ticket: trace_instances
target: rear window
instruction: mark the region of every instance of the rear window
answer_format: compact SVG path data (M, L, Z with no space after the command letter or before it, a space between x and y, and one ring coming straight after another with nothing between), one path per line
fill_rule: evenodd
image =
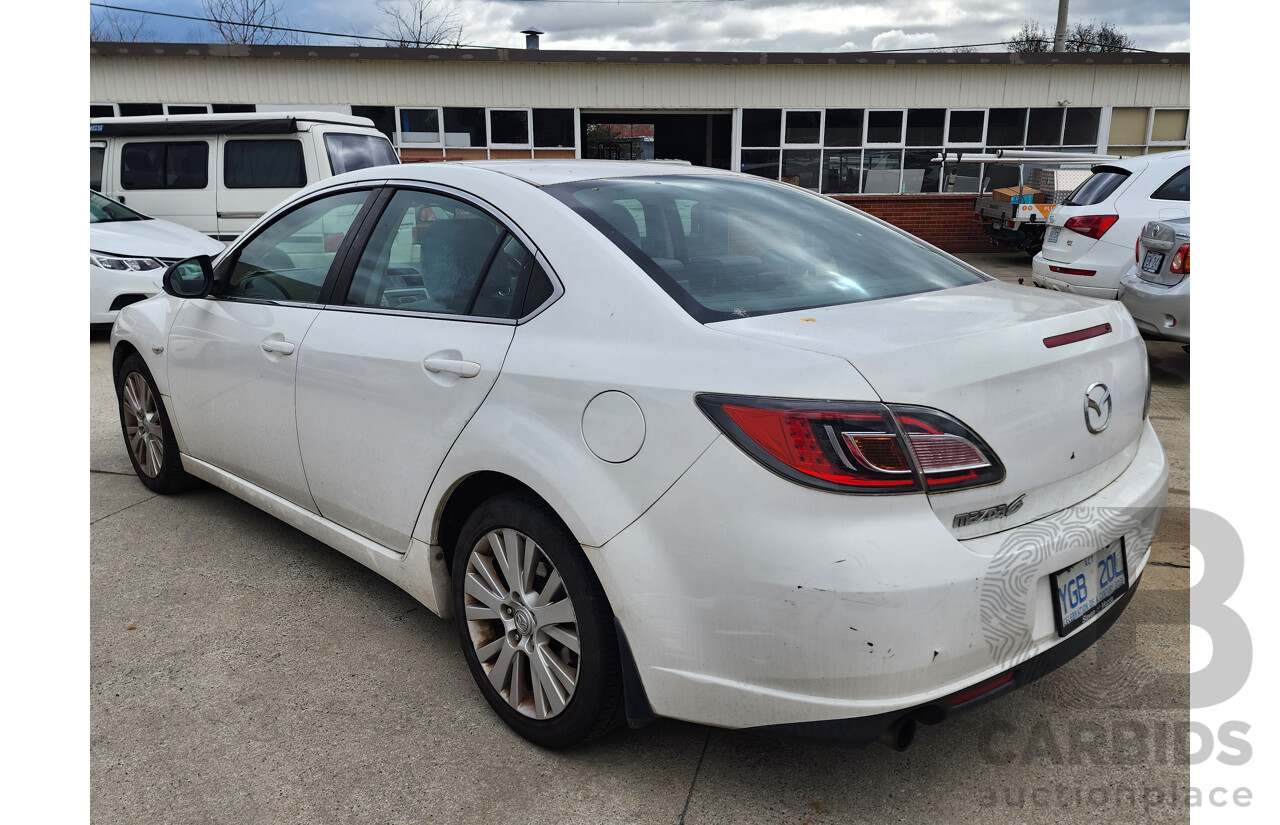
M232 189L265 188L301 188L307 184L301 141L291 139L277 140L228 140L224 149L224 182L226 187Z
M1106 199L1131 175L1127 170L1110 167L1099 167L1094 170L1094 174L1089 177L1074 190L1063 205L1082 206L1094 205Z
M325 144L332 171L334 175L375 166L399 164L399 160L390 142L384 137L338 133L325 135Z
M1190 201L1190 174L1188 166L1176 174L1157 189L1152 195L1153 199L1165 200Z
M647 272L696 319L707 322L879 299L983 282L987 277L941 254L908 235L841 204L794 187L746 178L666 176L572 182L544 188L583 216Z

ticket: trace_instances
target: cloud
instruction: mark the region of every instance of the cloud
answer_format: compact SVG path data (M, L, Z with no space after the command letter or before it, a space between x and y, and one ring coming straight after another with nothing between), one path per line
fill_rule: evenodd
M877 34L872 40L871 49L876 50L928 48L944 45L938 35L931 32L908 34L899 28Z

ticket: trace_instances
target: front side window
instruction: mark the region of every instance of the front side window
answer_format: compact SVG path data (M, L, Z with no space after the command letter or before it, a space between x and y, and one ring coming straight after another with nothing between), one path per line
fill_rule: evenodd
M376 136L338 133L325 134L324 142L330 165L334 175L375 166L399 164L399 160L392 145L385 138Z
M323 286L337 253L369 194L367 189L340 193L312 201L280 217L260 232L237 252L226 293L227 297L286 302L317 303Z
M122 148L121 184L124 189L133 190L166 189L205 189L208 184L208 171L209 147L207 141L191 142L163 142L127 143Z
M564 183L543 188L580 214L628 255L694 317L705 322L851 303L983 282L986 277L935 252L918 241L838 203L792 188L761 181L683 175ZM644 215L643 227L635 217L637 209Z
M231 189L266 188L302 188L307 182L301 143L293 139L275 140L227 140L224 146L224 185Z
M344 302L347 306L415 311L440 314L508 318L519 305L521 278L533 258L521 243L493 218L461 201L440 194L402 189L393 197L379 219L362 254Z

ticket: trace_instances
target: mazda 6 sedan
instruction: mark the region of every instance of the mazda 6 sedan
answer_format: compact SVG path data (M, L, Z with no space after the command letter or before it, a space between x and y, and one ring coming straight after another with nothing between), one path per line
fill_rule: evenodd
M478 689L505 723L533 743L557 748L661 716L724 727L906 747L916 730L1027 683L1080 653L1114 622L1138 586L1164 502L1168 465L1146 414L1150 386L1143 340L1122 304L1004 284L860 211L789 185L685 164L552 161L458 163L364 169L311 186L270 212L217 258L195 257L167 268L163 294L121 309L110 340L125 446L143 485L172 494L199 478L244 499L380 573L454 625Z

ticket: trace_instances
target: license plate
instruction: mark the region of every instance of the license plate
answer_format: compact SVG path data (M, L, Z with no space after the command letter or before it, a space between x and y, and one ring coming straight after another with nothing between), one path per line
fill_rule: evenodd
M1061 227L1053 226L1048 227L1046 241L1048 243L1055 243L1059 238Z
M1055 622L1059 637L1068 635L1088 619L1104 610L1128 590L1127 567L1122 538L1090 556L1049 576L1053 595Z
M1150 273L1159 273L1163 262L1163 253L1148 251L1145 256L1141 267L1143 271Z

